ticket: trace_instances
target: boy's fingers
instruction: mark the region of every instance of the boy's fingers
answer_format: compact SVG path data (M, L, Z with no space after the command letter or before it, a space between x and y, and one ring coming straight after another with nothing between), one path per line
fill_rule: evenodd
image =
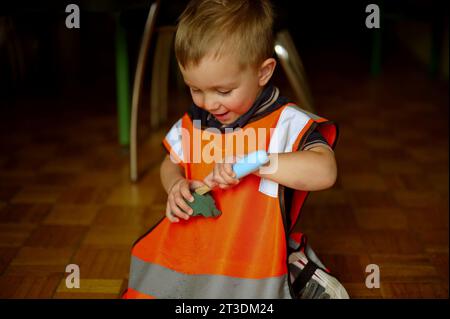
M236 174L234 172L232 168L232 164L224 164L224 168L226 173L230 176L235 177Z
M234 184L235 180L231 175L224 170L223 169L220 173L220 175L225 183L226 184Z
M189 219L189 215L185 213L176 205L171 204L171 213L177 217L183 218L183 219L187 220Z
M223 168L221 164L217 164L214 169L214 182L216 182L218 184L227 184L227 182L222 175L227 173L223 172Z
M212 189L213 188L218 184L214 181L214 174L213 172L211 173L207 176L203 180L206 185Z
M166 208L166 216L169 220L171 222L179 222L179 219L174 216L171 212L171 211L169 203L167 203Z
M210 189L211 189L215 188L218 184L217 182L213 181L208 183L207 184Z
M183 201L185 200L176 200L175 205L172 205L172 212L174 212L177 216L182 218L186 220L189 218L189 214L187 213L192 209Z
M219 184L219 186L221 189L225 189L230 187L230 185L228 184Z
M179 208L185 213L189 215L193 213L193 211L191 207L186 203L185 199L181 197L177 197L175 200L176 203Z
M189 185L186 185L182 187L181 190L180 189L182 195L187 201L192 202L194 199L193 194L192 196L191 192L189 188Z

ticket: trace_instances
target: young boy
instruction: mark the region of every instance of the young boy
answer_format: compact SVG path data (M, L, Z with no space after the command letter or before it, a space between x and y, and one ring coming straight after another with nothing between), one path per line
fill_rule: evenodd
M288 254L306 239L299 233L293 233L289 220L295 221L308 191L322 190L331 187L336 179L336 163L332 149L336 136L336 127L325 119L303 111L283 97L270 81L277 63L273 57L272 10L268 0L195 0L190 2L180 18L175 41L175 52L184 80L191 92L193 104L187 113L173 125L163 142L169 152L161 166L161 181L168 194L166 216L133 246L129 286L124 297L131 298L346 298L345 290L324 268L309 248L304 245L288 259ZM271 172L260 170L238 180L232 169L232 163L236 158L257 150L264 150L269 153ZM191 215L195 212L187 203L193 201L192 191L205 184L212 189L210 193L222 214L215 218ZM295 283L290 280L299 277Z

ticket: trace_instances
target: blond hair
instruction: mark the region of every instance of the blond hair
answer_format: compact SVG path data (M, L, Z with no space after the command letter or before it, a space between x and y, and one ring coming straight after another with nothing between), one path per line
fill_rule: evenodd
M192 0L180 16L175 41L175 53L178 61L183 68L192 65L198 65L202 58L210 54L217 59L225 54L234 54L242 68L251 65L256 66L273 55L273 11L269 0Z

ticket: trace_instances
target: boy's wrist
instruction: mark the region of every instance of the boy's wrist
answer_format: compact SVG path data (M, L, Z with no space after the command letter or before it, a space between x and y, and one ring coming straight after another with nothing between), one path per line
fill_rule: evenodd
M265 174L264 170L266 170L271 164L274 159L274 156L276 156L279 154L272 154L268 153L269 161L266 163L260 166L253 174L259 177L264 177L261 174L261 173L267 175L267 173Z
M170 192L175 185L181 180L185 178L182 177L179 177L175 179L172 183L171 185L170 183L170 187L168 187L167 193L171 193Z

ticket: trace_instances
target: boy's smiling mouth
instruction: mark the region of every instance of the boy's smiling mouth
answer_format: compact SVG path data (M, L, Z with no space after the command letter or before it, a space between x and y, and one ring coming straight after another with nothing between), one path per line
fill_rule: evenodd
M229 112L230 111L226 111L226 112L219 114L214 114L213 112L213 116L217 118L215 119L221 120L225 119Z

